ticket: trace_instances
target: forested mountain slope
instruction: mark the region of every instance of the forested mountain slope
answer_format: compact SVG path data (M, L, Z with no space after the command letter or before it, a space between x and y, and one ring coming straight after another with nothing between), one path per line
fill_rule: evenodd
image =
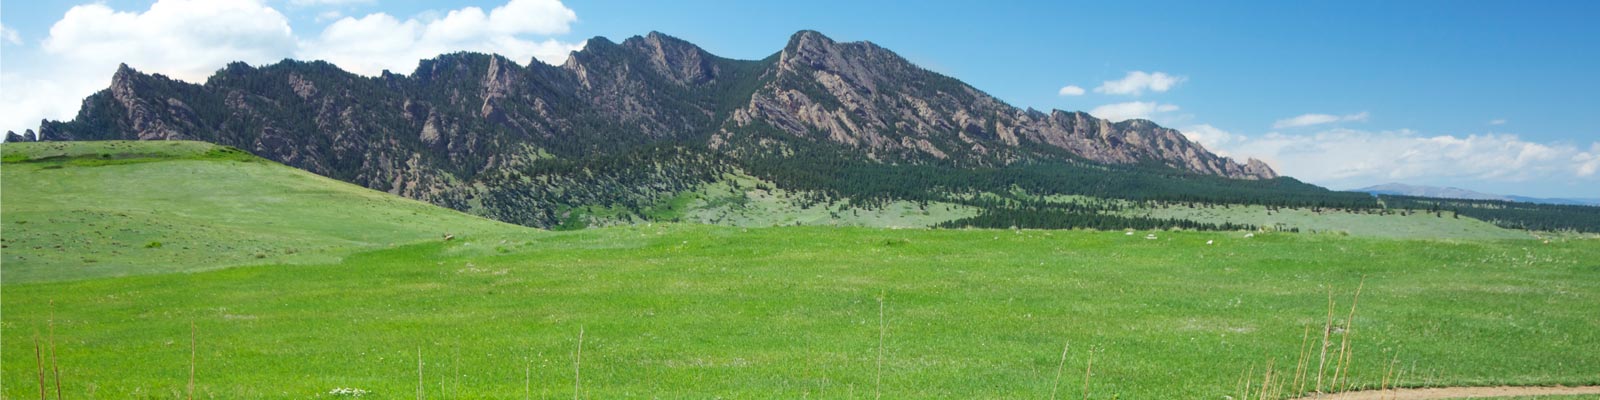
M1365 195L1338 193L1282 177L1257 160L1241 163L1215 155L1177 132L1140 119L1114 123L1079 112L1018 110L956 79L926 70L871 42L837 42L811 30L796 33L780 52L759 61L717 57L690 43L657 32L616 43L597 36L559 67L530 60L525 67L497 55L458 53L425 60L409 75L358 76L324 62L287 61L259 67L232 63L200 86L121 67L107 89L87 98L75 120L43 122L39 140L199 140L232 146L321 175L505 221L540 227L561 226L576 210L599 206L633 217L648 218L647 209L736 176L752 177L804 195L807 203L846 201L861 207L892 201L937 201L1029 211L1040 207L1017 202L982 202L977 193L1079 194L1104 198L1356 208L1374 207L1377 203Z

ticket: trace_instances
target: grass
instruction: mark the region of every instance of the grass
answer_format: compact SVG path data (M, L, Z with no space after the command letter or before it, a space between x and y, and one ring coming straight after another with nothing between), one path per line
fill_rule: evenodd
M1600 354L1573 350L1600 347L1600 241L1585 238L1406 240L1358 235L1207 232L1138 232L885 229L850 227L747 227L657 223L557 233L507 226L311 176L282 166L191 144L182 152L118 149L140 162L73 161L106 149L82 148L66 158L6 143L3 188L4 256L0 269L0 398L28 398L58 383L68 398L175 398L192 392L199 398L329 398L339 389L368 391L373 398L503 397L520 391L538 398L851 398L1046 398L1215 398L1295 372L1312 326L1353 326L1348 360L1339 374L1355 387L1438 385L1600 384ZM41 380L33 344L45 331L61 376ZM1360 311L1351 319L1344 308L1360 286ZM694 209L672 206L659 212L691 216ZM1329 292L1339 301L1337 314L1329 318Z
M263 160L238 151L199 142L110 142L9 143L0 148L6 160L0 170L0 197L4 271L0 278L5 284L155 273L186 272L240 265L327 263L360 251L437 238L446 233L515 231L522 229L347 184Z
M925 206L909 201L895 201L884 205L854 206L846 200L816 204L805 201L806 193L780 189L761 179L741 174L728 174L718 181L702 185L694 190L682 192L653 206L640 210L640 214L654 221L685 222L744 227L796 226L844 226L898 228L919 228L977 215L979 211L973 207L949 203L931 202ZM621 208L597 206L586 206L572 209L557 230L565 230L647 223L631 217L632 212Z
M883 338L882 394L885 398L1047 397L1053 389L1063 341L1073 343L1065 368L1084 370L1093 347L1093 398L1197 398L1232 393L1240 372L1271 357L1289 371L1307 325L1322 324L1330 288L1343 300L1365 276L1348 377L1358 387L1377 387L1395 351L1404 365L1418 365L1398 385L1595 384L1600 355L1572 350L1599 346L1600 247L1590 240L1552 243L1407 241L1286 234L1164 233L1155 241L1116 232L899 230L805 227L751 229L659 224L556 233L540 232L475 236L366 252L334 264L251 266L202 272L4 286L4 392L15 399L34 392L27 337L47 320L46 303L55 299L59 362L68 396L134 397L184 391L189 321L200 331L196 396L312 398L338 387L360 388L385 397L415 393L415 348L460 349L459 361L429 355L426 393L435 398L451 364L464 397L514 393L529 379L536 398L572 396L578 328L584 328L581 397L841 397L873 391L880 334ZM886 333L876 321L880 294L885 296ZM1069 379L1062 391L1081 392Z
M670 209L676 211L667 215L683 221L718 225L748 227L789 226L845 226L899 228L928 227L944 222L978 215L977 208L950 203L932 202L924 206L908 201L895 201L881 206L863 207L851 206L846 199L832 203L811 204L803 200L806 194L778 188L769 182L745 175L730 175L723 180L703 187L698 191L681 196Z
M1424 212L1391 213L1386 215L1325 210L1320 212L1307 209L1280 209L1272 212L1263 206L1220 206L1192 208L1180 205L1171 205L1166 207L1144 208L1125 211L1123 215L1162 218L1175 218L1216 223L1226 222L1256 225L1263 228L1285 230L1297 228L1306 233L1317 232L1381 238L1412 239L1526 239L1532 237L1526 232L1502 228L1487 222L1466 217L1456 218L1447 211L1441 216Z

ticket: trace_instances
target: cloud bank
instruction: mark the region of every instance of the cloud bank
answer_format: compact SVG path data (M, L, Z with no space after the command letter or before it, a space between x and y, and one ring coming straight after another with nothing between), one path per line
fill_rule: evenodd
M382 12L355 17L324 13L321 17L334 20L319 32L305 37L293 31L285 15L262 0L159 0L143 11L118 11L100 2L72 7L50 28L49 35L39 43L40 57L34 65L0 71L0 84L7 88L0 96L0 129L17 130L37 128L41 119L68 119L75 114L83 98L106 87L119 62L143 70L199 84L229 62L242 61L260 66L287 58L322 59L359 74L376 75L386 69L399 73L412 73L419 60L450 52L469 51L502 54L522 64L536 60L556 65L564 62L569 52L582 48L583 42L564 42L550 36L568 33L578 16L559 0L512 0L487 11L477 7L463 7L430 17L399 18ZM290 0L290 7L337 6L370 2L361 0ZM0 26L0 40L15 45L25 45L15 32Z
M1096 107L1089 111L1090 115L1115 122L1119 122L1130 119L1155 119L1155 115L1179 110L1178 106L1171 104L1166 104L1155 102L1134 102L1109 104Z
M1459 182L1517 183L1535 181L1578 183L1600 181L1600 142L1584 144L1532 142L1512 134L1427 135L1410 130L1369 131L1339 128L1304 134L1269 133L1255 137L1232 133L1207 125L1197 125L1181 129L1188 138L1222 154L1238 158L1253 157L1266 161L1282 174L1332 188L1351 188L1396 181L1426 183Z

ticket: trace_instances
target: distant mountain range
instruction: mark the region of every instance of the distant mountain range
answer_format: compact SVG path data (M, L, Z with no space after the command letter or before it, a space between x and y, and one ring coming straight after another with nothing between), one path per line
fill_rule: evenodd
M1574 199L1556 198L1539 198L1510 195L1491 194L1453 187L1443 187L1410 185L1398 183L1389 183L1352 190L1354 191L1375 194L1397 195L1454 199L1511 201L1546 204L1600 206L1600 198L1578 198Z
M199 85L120 67L108 88L87 98L71 121L44 121L36 134L9 134L6 140L198 140L227 145L321 175L513 223L544 227L566 226L583 215L625 221L668 217L664 207L707 185L745 176L808 195L807 203L867 205L899 201L960 203L984 209L1017 208L1033 223L1046 207L1022 201L1000 201L977 193L1075 194L1122 199L1322 206L1346 208L1375 207L1369 196L1333 191L1278 176L1270 166L1254 159L1240 162L1214 154L1178 132L1146 120L1109 121L1081 112L1016 108L958 80L922 68L872 42L838 42L814 31L800 31L779 51L761 60L722 59L688 42L657 32L616 42L596 36L558 67L530 59L524 66L497 55L457 52L422 61L412 73L362 77L321 61L285 61L260 67L234 62ZM1107 218L1094 224L1117 227L1129 222ZM1085 214L1085 206L1052 215Z

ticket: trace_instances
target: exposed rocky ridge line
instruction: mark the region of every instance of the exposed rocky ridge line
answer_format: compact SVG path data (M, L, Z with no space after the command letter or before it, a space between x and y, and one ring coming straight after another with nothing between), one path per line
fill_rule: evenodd
M655 32L616 43L598 36L559 67L535 61L522 66L498 55L455 53L421 61L413 73L361 77L324 62L286 61L259 67L234 62L199 86L120 66L109 88L87 98L73 121L43 121L37 140L201 140L239 147L276 161L368 187L516 222L552 220L551 210L591 201L609 202L608 189L561 186L579 181L566 167L645 152L680 162L720 164L791 154L795 146L810 143L834 149L838 157L855 157L890 164L930 164L977 167L1041 161L1157 165L1194 173L1245 179L1276 178L1271 168L1256 160L1241 164L1213 154L1174 131L1140 119L1113 123L1079 112L1019 110L957 80L921 68L871 42L838 42L813 31L801 31L779 52L761 61L720 58L688 42ZM583 179L645 179L640 171L578 169ZM651 149L673 148L700 149L686 153ZM653 173L685 176L656 166ZM696 169L695 174L738 165ZM524 214L530 209L543 214L535 219Z

